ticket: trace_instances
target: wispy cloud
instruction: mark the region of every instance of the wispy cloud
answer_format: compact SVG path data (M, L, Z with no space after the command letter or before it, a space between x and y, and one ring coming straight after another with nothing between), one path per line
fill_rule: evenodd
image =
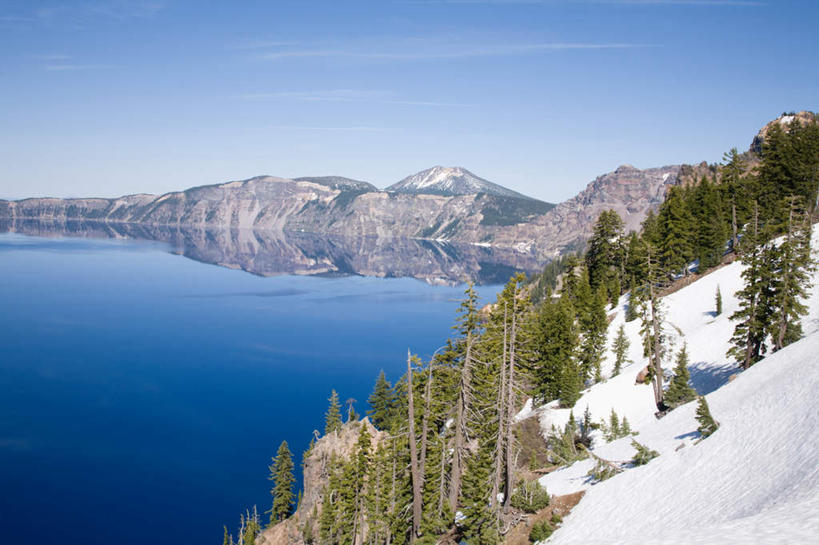
M111 65L95 64L75 64L61 63L59 64L47 64L43 66L43 69L49 71L81 71L103 69L111 68Z
M391 129L383 127L367 126L311 126L289 125L276 125L268 127L277 130L311 131L330 132L369 132L373 133L390 131Z
M229 47L229 49L238 50L250 50L263 49L275 47L292 46L298 45L298 42L282 41L270 41L259 40L255 41L251 41L235 44Z
M345 58L396 61L431 60L453 60L480 57L516 55L555 51L589 50L626 49L659 47L655 45L627 43L580 43L556 42L554 43L542 43L489 46L477 46L420 51L360 51L340 49L308 49L279 51L263 54L262 58L270 60L279 60L291 58Z
M154 16L165 8L164 4L156 1L136 0L99 0L90 2L81 2L70 5L66 3L40 7L24 14L0 15L0 24L7 26L31 27L42 26L53 28L80 30L101 22L122 21L133 19L146 19Z
M366 101L382 97L386 95L385 91L369 90L341 89L336 89L332 90L306 91L286 91L263 93L257 93L240 95L240 98L246 100L261 100L290 99L303 101L332 102Z
M460 103L396 98L389 91L375 90L337 89L333 90L313 91L288 91L239 95L237 98L250 101L291 100L310 102L356 102L397 105L439 107L457 107L468 106L468 104Z

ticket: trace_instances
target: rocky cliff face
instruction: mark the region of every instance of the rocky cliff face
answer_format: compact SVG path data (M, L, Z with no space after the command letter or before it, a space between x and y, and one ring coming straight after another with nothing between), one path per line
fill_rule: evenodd
M135 224L151 227L228 230L248 230L277 233L310 233L329 237L438 240L455 244L485 246L528 255L540 264L589 236L598 213L612 207L623 216L629 228L636 228L649 208L661 202L666 186L674 182L678 167L643 170L625 166L595 180L578 196L557 206L532 199L485 192L460 195L446 195L372 190L365 182L330 177L293 180L266 176L222 184L199 187L158 196L140 194L111 199L29 199L10 202L0 200L0 219L15 225L28 220L44 220L61 223L71 220L90 220L112 224Z
M544 233L548 241L543 247L543 251L548 252L552 258L562 250L579 246L591 236L596 219L603 210L614 209L624 220L626 230L638 230L648 211L659 206L668 187L676 183L680 167L676 165L642 170L629 165L622 165L613 172L600 176L588 185L585 190L573 198L560 204L532 222L532 233Z

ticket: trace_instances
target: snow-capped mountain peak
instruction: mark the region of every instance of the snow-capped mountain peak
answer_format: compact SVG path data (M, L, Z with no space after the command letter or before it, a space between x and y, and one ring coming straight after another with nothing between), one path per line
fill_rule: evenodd
M531 198L479 177L462 167L454 167L436 166L412 175L387 188L387 191L400 193L423 194L431 194L451 196L460 195L471 195L480 193L517 198L529 199Z

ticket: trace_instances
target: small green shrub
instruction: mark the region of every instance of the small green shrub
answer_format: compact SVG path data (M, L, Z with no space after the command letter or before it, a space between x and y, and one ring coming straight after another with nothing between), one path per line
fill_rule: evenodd
M530 513L536 512L548 506L550 502L550 497L546 489L540 485L538 481L527 482L515 489L510 500L512 506L517 509Z
M637 451L632 460L633 466L640 466L646 464L653 459L659 456L658 452L643 445L632 439L631 444Z
M621 469L600 459L597 459L595 465L586 475L597 482L601 482L610 478L623 471Z
M555 527L550 520L546 519L534 524L530 533L529 538L532 543L544 540L551 536L555 529Z

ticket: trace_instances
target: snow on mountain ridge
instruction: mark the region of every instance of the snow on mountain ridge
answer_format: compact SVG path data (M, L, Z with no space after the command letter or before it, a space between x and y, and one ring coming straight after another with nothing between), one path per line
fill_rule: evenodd
M529 197L479 177L462 167L452 167L436 166L409 176L385 189L397 193L426 194L433 194L451 196L484 193L501 196L533 200Z

